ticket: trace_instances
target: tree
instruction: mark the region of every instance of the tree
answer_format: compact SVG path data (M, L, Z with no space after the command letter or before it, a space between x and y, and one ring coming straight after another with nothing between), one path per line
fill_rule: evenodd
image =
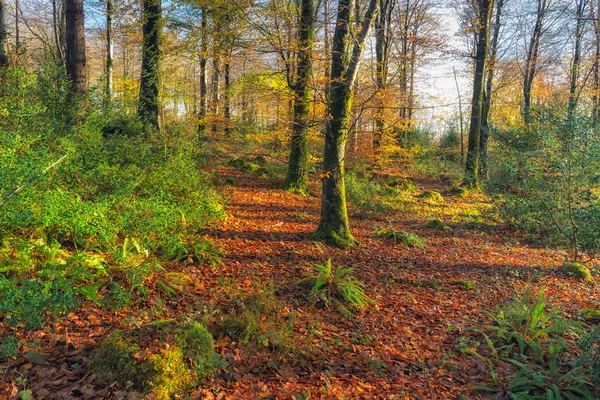
M66 8L65 12L66 22L66 68L71 84L72 88L75 93L83 93L86 89L86 69L87 69L85 45L83 0L66 0Z
M158 129L159 125L159 75L161 52L160 46L161 42L162 17L161 0L143 0L142 5L143 36L142 51L142 63L139 98L138 115L142 121Z
M488 33L490 14L493 7L493 0L477 0L477 13L478 31L474 74L470 124L468 138L468 148L465 169L465 174L463 184L468 187L478 187L478 180L479 148L480 141L483 99L483 94L486 63L488 55Z
M569 100L568 103L568 116L571 120L574 115L578 99L577 86L578 82L581 58L582 44L585 24L584 13L588 4L588 0L577 0L575 14L576 21L574 52L571 64L570 75Z
M106 50L105 81L105 107L109 106L112 100L113 90L113 56L114 58L113 49L113 26L112 22L113 14L113 9L112 0L106 0Z
M504 0L498 0L495 9L494 23L492 27L493 32L491 42L489 46L489 60L485 80L485 86L483 96L479 150L479 176L483 178L487 177L488 169L487 157L488 147L488 142L490 134L489 121L489 117L492 101L492 89L498 53L498 45L500 33Z
M344 177L345 148L349 133L353 95L353 90L365 41L372 23L377 11L377 0L371 0L365 13L360 30L355 36L351 35L352 2L348 0L339 0L336 25L333 38L331 57L331 77L325 123L325 139L323 161L322 188L320 222L315 236L326 240L337 247L346 248L354 246L355 240L351 235L347 212ZM357 37L349 54L352 37Z
M315 19L314 4L313 0L302 0L301 7L300 24L298 34L298 42L296 78L292 86L294 94L293 101L293 114L291 144L288 167L283 187L304 194L308 189L308 158L309 148L308 127L311 95L310 82L312 71L312 54L314 45Z
M206 121L208 109L207 108L207 65L208 49L207 15L207 11L206 7L202 7L200 11L201 13L200 42L200 52L199 56L200 74L200 82L199 86L200 94L200 99L198 121L199 119L198 128L198 133L201 138L206 132Z
M5 19L4 0L0 0L0 69L8 64L8 59L6 51L6 30Z

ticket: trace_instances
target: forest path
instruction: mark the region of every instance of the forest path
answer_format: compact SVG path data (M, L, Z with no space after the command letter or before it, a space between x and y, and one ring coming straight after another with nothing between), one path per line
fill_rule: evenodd
M221 290L224 282L243 291L262 291L265 285L273 285L278 299L289 309L297 313L291 341L305 339L313 326L320 326L319 332L310 336L314 353L309 356L280 356L267 350L241 355L244 351L228 340L217 341L221 352L230 361L237 382L221 388L226 395L244 398L288 398L299 393L312 394L313 398L394 398L445 399L457 398L459 392L468 398L475 398L468 385L487 380L486 368L461 355L459 351L459 338L468 335L465 330L486 318L481 310L490 310L511 296L534 275L538 284L547 286L549 295L575 313L594 293L584 293L576 299L559 289L569 282L552 268L563 262L560 252L523 246L513 239L507 240L498 228L486 229L455 225L451 231L440 231L424 228L425 218L406 212L396 212L365 218L350 204L351 231L361 245L355 250L341 251L312 241L310 237L318 224L319 198L298 196L278 189L276 184L266 179L225 167L218 172L220 178L234 178L235 186L221 186L228 201L227 212L230 216L210 234L226 251L225 264L213 278L213 289ZM333 308L327 310L310 305L306 300L306 292L299 291L294 284L308 274L312 265L325 263L331 257L334 265L354 268L355 276L365 283L369 294L378 304L349 320ZM410 248L376 236L373 231L389 224L400 230L415 232L425 240L426 249ZM468 291L458 280L470 280L476 287Z

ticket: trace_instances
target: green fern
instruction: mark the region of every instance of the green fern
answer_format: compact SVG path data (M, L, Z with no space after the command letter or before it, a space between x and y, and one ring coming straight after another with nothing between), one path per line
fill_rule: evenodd
M425 244L419 236L411 232L399 231L391 227L382 227L374 233L378 236L390 239L397 243L401 243L408 247L417 247L422 249L425 248Z
M366 293L364 284L358 280L353 276L351 268L339 267L334 267L331 258L324 264L318 264L313 266L313 271L310 276L299 282L310 286L310 291L308 297L308 301L320 303L326 306L328 306L334 303L340 304L344 302L359 308L365 307L373 303Z

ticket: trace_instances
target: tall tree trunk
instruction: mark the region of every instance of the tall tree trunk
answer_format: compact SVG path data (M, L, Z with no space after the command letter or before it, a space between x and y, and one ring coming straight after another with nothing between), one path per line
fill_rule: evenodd
M64 46L63 23L62 25L63 19L62 7L59 9L57 5L58 0L52 0L53 24L53 32L57 54L58 61L64 66L65 64Z
M353 98L353 89L365 41L373 19L377 11L377 0L371 0L363 20L362 26L352 48L352 54L348 54L352 37L350 33L351 26L350 21L352 6L351 0L339 0L336 26L332 43L331 64L331 84L329 92L325 125L325 139L323 163L321 207L320 223L314 236L327 240L330 244L343 248L348 248L355 245L355 239L351 236L347 210L344 179L345 146L348 138L351 116L351 109Z
M8 63L8 57L6 51L6 32L4 0L0 0L0 68L5 67Z
M224 133L228 136L231 132L231 95L230 91L231 81L231 53L226 55L224 62L224 103L223 107L224 127Z
M488 170L487 154L488 150L488 143L490 134L489 121L489 117L492 100L492 90L495 68L497 60L497 52L504 0L497 0L494 23L492 27L493 31L492 39L490 44L489 59L485 81L485 87L483 96L480 136L479 151L479 176L484 179L487 178Z
M84 17L83 0L66 0L66 68L71 84L72 88L75 93L83 93L86 89L86 59L84 25Z
M587 0L577 0L576 15L576 20L575 43L574 53L571 65L570 78L570 86L568 106L568 118L572 120L576 109L578 97L577 88L580 67L581 45L584 32L584 28L585 22L583 13L587 6Z
M308 164L309 148L308 127L311 93L309 82L312 74L312 59L315 31L314 0L302 0L300 22L298 35L297 70L293 90L294 94L293 101L293 113L291 147L286 177L283 185L285 189L292 190L299 193L306 193L308 189Z
M143 0L142 5L143 36L142 53L142 63L138 112L139 117L143 122L159 129L159 73L161 53L160 47L161 43L161 16L162 12L161 7L161 0Z
M483 89L486 61L488 54L488 28L491 10L493 6L492 0L478 0L478 26L479 24L477 43L477 48L475 58L475 69L473 83L472 105L469 131L468 138L468 147L463 185L473 188L478 186L478 171L479 145L483 100Z
M199 85L200 93L200 99L198 121L198 131L199 137L203 137L206 133L207 103L207 58L208 54L207 35L207 25L206 10L204 7L201 11L201 38L199 62L200 66L200 81Z
M378 102L375 117L376 130L375 131L373 145L376 158L379 155L381 144L385 129L385 123L384 100L387 83L389 50L391 39L391 17L395 4L395 0L380 0L379 6L380 10L375 22L375 34L376 42L375 46L376 60L376 86L378 93Z
M113 29L112 25L113 7L112 0L106 0L106 54L105 77L105 108L109 108L112 101L113 91Z
M594 55L593 74L592 113L592 119L596 125L600 119L600 0L595 0L590 2L591 13L594 20Z
M537 0L537 5L536 22L531 35L525 62L523 89L523 108L522 113L524 124L528 124L532 122L531 114L531 98L534 79L537 72L537 64L539 53L539 48L543 31L543 25L548 8L547 0Z
M219 112L220 94L220 82L221 68L220 66L221 62L221 58L215 46L215 50L213 56L213 64L212 85L211 92L212 90L211 111L213 119L217 119L216 118ZM217 132L219 127L217 122L213 121L212 126L212 130L215 134Z

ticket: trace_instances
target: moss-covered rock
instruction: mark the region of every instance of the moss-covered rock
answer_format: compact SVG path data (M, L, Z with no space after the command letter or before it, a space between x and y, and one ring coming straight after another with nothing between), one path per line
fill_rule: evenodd
M447 192L449 195L458 197L462 198L466 198L469 194L469 191L463 187L462 187L458 185L453 185Z
M257 164L262 166L266 166L269 164L267 160L264 156L259 155L255 157L254 157L252 161Z
M236 184L236 183L234 179L235 178L229 177L224 180L224 185L227 186L235 186Z
M93 353L91 368L108 378L119 382L123 387L145 394L151 394L157 399L171 399L173 395L183 392L200 383L201 379L208 377L213 371L216 357L212 336L203 325L195 322L181 323L166 321L165 323L151 324L129 331L115 331L99 344ZM156 343L160 343L160 347L156 347Z
M423 225L427 228L437 230L445 231L450 229L442 220L438 219L432 219L428 221Z
M568 275L587 281L593 281L590 270L583 264L578 262L571 262L563 264L562 271Z
M445 202L444 198L443 197L438 191L432 190L427 190L422 193L419 197L429 203L436 204L441 204Z

